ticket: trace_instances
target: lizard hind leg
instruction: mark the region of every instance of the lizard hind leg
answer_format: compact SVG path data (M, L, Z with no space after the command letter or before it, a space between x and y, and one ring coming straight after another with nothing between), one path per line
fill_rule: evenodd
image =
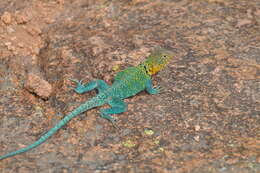
M111 98L108 102L108 103L111 107L112 108L105 109L101 109L100 112L100 116L105 119L109 120L114 125L115 125L114 122L115 124L115 119L110 115L113 114L117 114L125 112L127 109L127 105L122 99L118 98Z
M82 80L79 81L74 79L70 79L77 84L76 88L73 88L75 92L79 93L77 94L82 94L91 90L96 89L97 89L99 93L100 92L104 91L110 87L105 81L101 80L95 80L90 82L86 84L82 84Z

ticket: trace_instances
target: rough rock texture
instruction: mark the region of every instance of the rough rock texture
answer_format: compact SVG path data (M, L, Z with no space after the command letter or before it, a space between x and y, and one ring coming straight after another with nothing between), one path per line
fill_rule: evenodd
M46 81L44 80L39 76L32 74L28 74L26 82L24 86L24 88L28 90L30 92L37 95L38 96L44 99L50 98L52 90L52 86Z
M143 92L134 97L127 99L128 112L118 115L118 125L121 129L117 130L108 122L98 116L98 109L91 110L77 117L44 144L29 152L0 162L0 172L140 172L213 173L217 172L230 173L252 173L260 171L260 27L260 4L259 0L123 0L119 1L91 0L47 0L43 1L25 0L8 0L0 2L0 155L4 154L32 143L75 107L93 96L94 91L81 96L71 91L69 78L83 79L87 82L96 78L101 78L111 83L114 74L121 69L141 62L153 48L159 46L174 50L176 58L165 70L155 77L155 84L159 83L164 89L162 93L153 97ZM47 101L36 95L40 92L44 92L45 88L39 88L35 94L27 91L25 85L28 74L33 74L52 87L52 93Z

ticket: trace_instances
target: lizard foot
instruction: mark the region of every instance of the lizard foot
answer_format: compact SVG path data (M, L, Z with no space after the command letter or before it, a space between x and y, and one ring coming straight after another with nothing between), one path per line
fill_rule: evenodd
M74 87L68 87L74 90L76 92L80 94L84 92L85 88L86 87L82 84L83 80L71 79L72 78L68 79L71 80L71 81L76 83L76 88Z
M116 125L116 122L117 120L111 116L101 112L100 115L100 117L106 119L111 122L113 126L117 129L121 129Z
M152 94L156 94L161 93L162 88L159 86L156 87L149 91L151 92L148 93Z

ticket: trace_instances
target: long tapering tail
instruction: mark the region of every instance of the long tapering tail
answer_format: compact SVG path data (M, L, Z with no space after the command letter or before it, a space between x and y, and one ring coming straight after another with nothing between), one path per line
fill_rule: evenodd
M28 147L23 148L7 154L0 157L0 160L6 159L6 158L14 156L28 151L38 146L43 143L50 137L55 133L63 126L67 124L71 119L80 114L94 107L102 105L102 104L99 98L97 97L95 97L90 100L84 103L67 115L45 134L38 139L37 141L32 144L27 146Z

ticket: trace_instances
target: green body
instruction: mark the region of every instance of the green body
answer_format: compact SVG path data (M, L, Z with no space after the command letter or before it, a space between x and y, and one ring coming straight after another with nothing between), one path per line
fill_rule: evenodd
M0 157L0 160L28 151L38 146L44 142L55 133L63 126L67 124L72 118L92 108L100 106L105 104L109 104L112 108L104 109L100 110L100 117L110 120L113 124L114 120L110 115L124 112L127 110L127 106L123 99L135 95L141 91L145 90L151 94L155 94L159 93L158 88L153 88L152 85L151 76L161 70L168 62L172 57L172 53L168 51L160 49L161 50L155 50L144 62L139 65L135 67L130 67L118 73L115 77L112 86L107 85L103 80L96 80L84 85L79 81L73 80L77 83L77 87L74 89L77 93L81 94L94 89L98 89L98 95L86 102L81 105L66 116L57 124L35 142L32 144L26 147L7 154Z

